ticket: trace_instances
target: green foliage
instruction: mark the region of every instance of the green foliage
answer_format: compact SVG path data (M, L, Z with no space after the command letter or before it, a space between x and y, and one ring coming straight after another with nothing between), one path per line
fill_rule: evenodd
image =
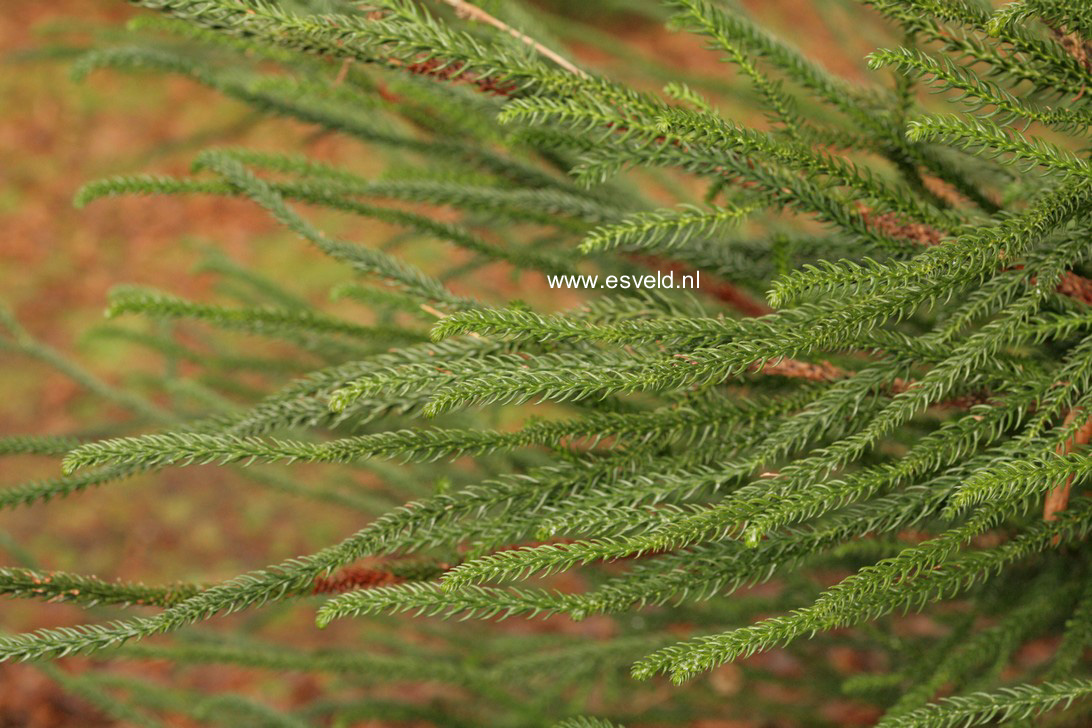
M1092 692L1092 685L1087 679L1063 683L1048 683L1040 685L1027 685L1003 689L995 693L976 693L968 696L950 697L900 718L882 722L883 726L921 726L934 727L983 725L998 721L1017 720L1037 715L1059 704L1067 706L1072 702Z
M183 601L198 592L201 588L191 585L181 585L174 587L156 587L106 582L90 577L59 572L43 573L25 569L0 568L0 593L14 597L60 601L91 606L99 604L168 606Z
M357 140L389 170L381 177L294 154L223 147L198 153L190 176L128 175L88 183L75 197L80 206L122 195L201 194L252 202L346 273L326 298L352 300L334 312L219 255L205 262L237 300L205 303L133 286L112 293L107 315L153 320L157 328L105 330L168 359L163 396L111 386L38 340L1 310L0 348L52 366L134 417L108 431L0 438L0 455L61 458L62 475L0 490L0 508L14 508L185 465L281 465L237 471L274 490L369 514L360 530L325 548L214 583L153 587L28 568L0 568L0 591L14 597L144 609L115 619L0 638L0 660L47 660L75 654L320 672L349 681L430 681L454 687L434 704L335 697L289 713L237 696L209 697L108 675L56 678L112 714L137 723L176 712L223 725L342 725L361 716L455 725L682 725L730 705L733 714L811 726L838 685L882 711L881 726L953 726L1042 719L1077 725L1092 689L1086 651L1092 641L1089 477L1092 394L1091 172L1087 135L1092 123L1092 17L1083 1L1018 1L996 11L979 0L869 0L903 44L868 56L872 68L892 71L863 86L830 73L726 2L665 1L671 29L695 34L737 68L770 122L761 130L727 117L717 85L678 73L662 94L570 63L565 43L599 32L530 3L480 3L492 24L445 1L134 0L145 10L122 40L105 37L74 62L77 79L100 69L179 74L258 110ZM280 608L311 609L318 628L367 619L351 649L305 652L196 628L220 614ZM701 289L587 291L582 306L522 284L554 275L645 276L650 269L701 269ZM605 640L412 622L403 615L611 620ZM755 684L780 679L748 656L783 649L804 672L798 707L767 702ZM323 231L316 210L398 229L382 240L348 241ZM860 651L889 672L845 678L830 666L833 646ZM727 699L698 677L738 660L745 688ZM664 673L676 684L657 707L635 712L647 680ZM219 329L275 339L274 354L256 353ZM473 272L492 263L523 277L509 285ZM1017 657L1031 642L1053 652L1044 666ZM906 630L905 611L923 611L930 630ZM211 348L172 335L175 326L210 337ZM371 492L342 487L360 474L381 484ZM288 466L326 464L295 481ZM178 632L167 646L137 641Z

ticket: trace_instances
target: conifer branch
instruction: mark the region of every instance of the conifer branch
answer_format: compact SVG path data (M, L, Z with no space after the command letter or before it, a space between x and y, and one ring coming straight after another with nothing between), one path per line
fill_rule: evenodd
M670 671L673 681L682 682L698 672L775 645L781 645L817 630L849 625L901 607L922 607L929 601L963 590L992 575L996 569L1011 561L1048 548L1056 536L1065 542L1081 538L1092 528L1088 512L1079 513L1070 510L1064 518L1029 530L1016 539L993 550L970 552L963 557L947 561L944 568L916 574L914 578L905 578L907 574L887 573L888 585L897 595L895 599L877 599L875 591L854 592L853 600L825 599L785 617L777 617L731 632L694 641L689 647L673 646L640 661L634 668L635 677L646 678L662 671Z
M639 717L639 686L611 678L626 663L638 679L665 673L677 684L753 653L784 646L812 676L831 672L805 638L846 642L894 665L889 673L847 681L858 699L883 709L880 725L960 725L1028 719L1087 697L1082 658L1090 637L1087 544L1092 500L1075 496L1092 474L1092 282L1087 280L1092 174L1083 139L1092 123L1092 18L1081 0L1021 0L997 11L967 0L862 0L894 23L904 46L874 52L869 64L898 72L892 89L843 80L723 2L671 0L661 15L736 66L755 94L621 51L636 85L577 67L560 52L567 40L601 45L608 56L622 43L537 7L455 1L134 0L159 14L70 51L77 79L101 70L178 75L253 109L366 145L367 169L385 164L381 177L291 153L229 148L200 151L189 177L130 175L91 182L75 196L78 205L117 195L210 195L248 199L325 256L382 283L332 282L331 298L353 300L338 317L308 305L310 299L221 256L202 264L239 303L224 306L131 287L114 291L110 311L274 336L304 351L275 358L192 337L191 326L101 333L166 360L165 374L146 378L147 398L108 384L39 342L0 307L0 349L42 361L136 418L120 427L78 429L79 436L3 436L0 456L60 457L62 475L0 489L0 508L27 505L168 467L227 463L259 487L367 516L365 527L329 546L212 584L153 587L35 569L0 568L0 591L18 599L157 608L121 620L0 637L0 660L43 660L113 649L118 657L438 684L436 706L336 698L286 712L240 696L212 697L97 672L58 679L124 723L154 723L160 714L234 724L348 723L362 717L456 725L567 721L568 728L606 728L576 687L594 688L596 713L647 722L694 722L688 689ZM293 651L236 638L151 646L144 641L242 610L319 601L315 621L404 613L493 620L509 617L603 620L573 638L552 627L532 637L431 625L415 638L368 628L380 649ZM612 291L598 282L646 268L701 277L701 290ZM924 610L948 634L938 639L862 626L905 609ZM369 221L367 245L331 238L299 206ZM771 127L759 130L722 116L717 100L757 99ZM1023 643L1059 637L1055 658L1040 669L1015 658ZM511 285L474 271L494 262L517 270L527 301L505 301ZM326 463L300 483L261 463ZM455 248L452 261L434 253L418 268L417 238ZM942 93L937 104L918 104L919 85ZM602 290L552 292L564 280ZM567 573L543 584L507 583Z
M1092 680L1075 680L1062 683L1048 683L1041 685L1023 685L1012 688L1006 688L994 693L978 693L967 696L956 696L943 699L939 702L882 724L887 728L919 727L926 728L943 728L981 725L996 721L1020 720L1038 715L1060 704L1067 707L1074 701L1087 699L1092 690Z

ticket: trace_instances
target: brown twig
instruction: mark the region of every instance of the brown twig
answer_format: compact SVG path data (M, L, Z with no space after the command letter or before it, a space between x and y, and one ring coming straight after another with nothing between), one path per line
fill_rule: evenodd
M404 580L391 572L378 569L359 567L347 567L334 576L315 579L312 590L312 594L338 594L359 589L395 585L403 582Z
M1061 429L1069 427L1079 418L1084 417L1085 421L1070 437L1056 448L1056 454L1065 455L1070 453L1078 447L1089 443L1092 438L1092 419L1082 410L1076 408L1068 412ZM1064 511L1067 507L1074 477L1070 475L1064 484L1056 486L1048 492L1044 502L1043 518L1047 521L1052 521L1056 519L1058 513Z
M489 25L509 35L532 48L537 52L565 70L578 76L584 77L588 75L571 62L532 38L501 21L480 8L464 0L440 0L455 9L456 14L460 17Z
M866 224L875 230L892 238L909 240L925 246L931 246L939 244L944 236L942 232L930 226L920 223L904 223L893 213L876 214L866 205L862 203L857 203L857 210Z
M842 369L828 362L811 363L787 358L774 362L751 364L750 371L754 372L761 371L765 373L786 377L804 379L810 381L832 381L850 376L850 372Z
M1086 42L1077 32L1069 32L1064 28L1057 28L1051 27L1052 34L1067 53L1076 60L1081 67L1088 73L1092 73L1092 43ZM1080 91L1073 101L1079 100L1084 95L1086 88L1083 84Z
M712 285L702 289L713 297L730 305L745 315L750 316L762 316L773 313L773 309L741 290L736 286L728 282L712 280ZM665 260L654 256L638 255L631 255L631 259L640 264L652 269L676 273L683 276L693 275L695 271L681 263L675 261Z
M1056 290L1062 294L1086 304L1092 305L1092 281L1068 271L1063 274Z

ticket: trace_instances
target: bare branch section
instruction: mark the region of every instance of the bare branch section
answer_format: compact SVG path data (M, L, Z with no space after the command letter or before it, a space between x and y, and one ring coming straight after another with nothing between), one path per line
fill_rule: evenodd
M360 567L347 567L334 576L315 578L312 594L338 594L360 589L388 586L403 583L403 579L389 571Z
M1063 424L1063 430L1077 420L1084 417L1084 424L1079 427L1072 436L1059 446L1056 451L1058 455L1065 455L1092 441L1092 419L1087 412L1075 408L1068 413ZM1048 491L1044 504L1043 518L1047 521L1053 521L1057 519L1059 513L1067 509L1074 476L1070 475L1065 482Z

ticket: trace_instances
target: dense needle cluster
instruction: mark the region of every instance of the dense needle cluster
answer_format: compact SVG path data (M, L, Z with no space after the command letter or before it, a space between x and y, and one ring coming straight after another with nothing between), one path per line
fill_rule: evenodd
M246 476L364 513L362 529L327 548L218 583L153 587L14 568L0 570L0 592L93 605L155 605L157 612L0 639L0 659L41 660L88 652L445 682L472 696L433 715L425 706L329 703L301 714L222 696L197 705L203 717L303 726L370 713L449 724L607 726L617 721L688 721L709 705L699 675L775 647L800 655L815 686L830 678L824 650L842 642L875 652L884 668L835 680L833 689L882 708L882 726L954 726L1045 719L1075 726L1088 719L1092 630L1092 499L1085 497L1092 427L1092 195L1092 12L1087 0L1020 0L997 10L984 0L863 0L853 12L882 14L901 39L869 56L873 82L863 86L834 75L757 25L729 1L672 0L629 7L703 39L734 71L768 121L753 129L716 110L726 88L715 78L672 80L659 93L630 86L568 61L565 42L600 32L521 3L396 0L134 0L151 11L74 61L77 78L101 68L179 74L253 107L389 150L399 166L381 179L292 154L217 147L197 154L191 177L127 176L88 183L77 204L120 195L222 195L247 199L347 270L335 293L375 312L355 321L318 310L272 282L218 259L217 271L253 287L253 301L228 307L130 286L113 293L108 314L191 321L289 342L326 364L305 374L242 354L209 356L153 334L137 342L211 368L252 367L282 384L244 406L202 386L203 412L173 412L94 378L6 317L0 346L47 362L134 414L129 436L93 441L34 436L0 439L0 455L63 456L63 476L0 490L0 507L15 508L168 467L278 463L279 469L239 469ZM478 617L617 618L617 634L606 642L537 642L502 660L487 652L463 663L418 652L371 654L364 644L342 654L204 641L153 647L138 642L230 613L318 595L316 624L390 613ZM429 272L377 244L335 239L310 221L303 205L371 218L460 249L476 264L499 262L535 276L701 270L706 285L695 291L589 291L585 305L558 313L519 301L480 300L448 286L476 266ZM363 495L293 481L292 463L333 463L406 482L407 504L389 509ZM621 667L639 681L667 674L684 698L649 714L577 688ZM93 677L66 677L118 712L184 709L151 686L125 686L132 708ZM932 635L903 635L899 614L922 609L938 627ZM1050 659L1029 666L1017 652L1035 639L1051 645ZM648 179L678 193L674 206L652 201ZM793 707L772 702L753 709L769 717ZM501 428L493 415L501 408L522 425ZM617 690L637 696L648 686L625 679ZM550 576L572 569L580 578L555 583Z

